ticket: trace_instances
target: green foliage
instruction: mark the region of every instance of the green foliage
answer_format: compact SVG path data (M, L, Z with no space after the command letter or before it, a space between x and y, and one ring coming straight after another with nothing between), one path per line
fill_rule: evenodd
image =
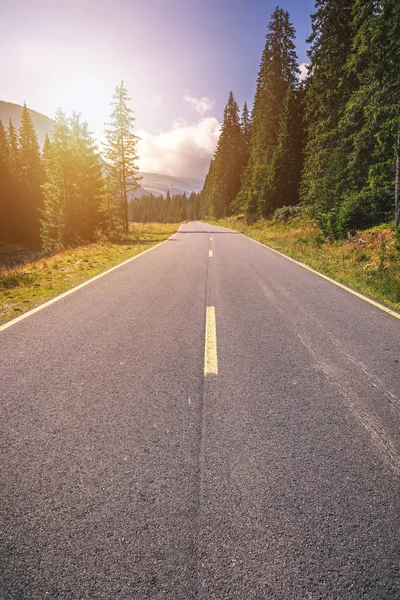
M60 109L57 113L51 142L47 142L44 151L44 161L46 173L46 182L43 186L45 198L41 233L43 250L47 253L59 251L70 245L92 240L100 222L100 208L102 200L104 183L100 165L100 159L93 139L87 128L87 123L81 123L79 115L74 114L69 120Z
M239 109L231 91L225 108L221 132L214 157L211 163L202 193L202 212L204 216L209 215L219 218L231 215L234 210L234 201L239 190L241 173L247 159L248 150L246 144L246 135L248 138L250 125L247 105L243 112L242 123L239 118Z
M10 167L9 153L10 151L7 134L1 119L0 121L0 242L5 243L9 238L8 231L10 226L11 214L12 190L13 178Z
M24 201L24 219L26 231L26 237L33 239L36 243L40 238L40 215L44 207L44 202L42 186L44 183L45 175L40 153L40 149L36 132L28 109L25 102L21 117L21 125L18 133L19 149L19 177L21 184L21 191Z
M160 196L155 196L151 194L144 195L139 199L136 198L130 202L130 219L134 222L151 223L149 222L172 223L178 223L190 219L196 220L200 218L200 194L192 193L187 197L185 193L171 196L168 191L166 197Z
M366 227L393 218L394 206L396 139L400 116L400 79L398 66L400 59L400 6L397 0L322 0L317 3L317 10L313 18L312 46L310 51L311 75L306 85L305 106L308 135L302 184L302 198L313 206L325 233L336 236L345 234L348 230Z
M297 59L294 43L295 31L289 20L289 14L278 7L272 16L269 26L257 81L257 86L252 114L252 122L250 132L249 157L236 201L236 209L246 214L247 221L251 222L260 217L269 215L276 207L286 203L298 201L297 193L299 174L301 166L301 141L291 137L295 129L302 130L302 116L296 126L293 121L297 116L300 110L296 93L298 72ZM290 189L290 199L287 197Z
M122 224L125 232L128 232L128 194L133 193L141 182L138 176L136 145L139 139L133 132L134 120L133 112L128 105L130 99L122 81L120 85L116 87L112 103L113 110L111 114L111 120L105 133L106 137L105 156L107 163L107 193L109 222L113 226Z
M339 122L355 82L343 69L352 46L353 34L350 15L355 0L317 0L316 5L316 12L312 17L312 33L309 39L311 46L309 53L311 75L305 85L305 116L308 133L305 155L305 162L302 183L302 196L305 201L315 206L319 216L324 216L324 222L330 222L331 213L335 211L344 188L344 174L346 170L346 152L338 131Z
M240 124L242 132L244 152L243 160L243 164L246 165L248 161L249 157L250 150L251 128L251 117L250 113L248 109L247 102L245 102L243 107Z
M345 236L347 232L358 229L364 229L370 227L380 220L376 212L377 208L373 201L372 197L366 193L356 193L345 196L339 207L337 214L334 219L329 228L337 235Z
M273 216L274 221L283 223L287 222L295 217L300 216L303 211L303 207L299 205L292 206L291 204L287 206L283 206L279 208L274 211Z
M288 87L287 92L281 106L277 142L272 155L268 170L269 175L268 212L277 207L297 204L299 200L299 188L303 163L303 147L304 139L303 116L302 99L303 91Z
M24 105L21 118L21 126L18 132L10 120L7 131L0 121L0 242L22 243L36 246L39 240L40 211L43 206L43 196L41 188L44 178L44 174L37 137L26 105Z

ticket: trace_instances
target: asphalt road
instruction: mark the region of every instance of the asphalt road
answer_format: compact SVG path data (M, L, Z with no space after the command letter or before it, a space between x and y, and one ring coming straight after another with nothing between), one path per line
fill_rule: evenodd
M294 599L387 600L400 598L400 321L296 264L230 230L191 221L169 241L0 333L1 463L0 599L196 599L203 600ZM210 320L206 362L205 346L207 306L215 309L216 337ZM204 374L208 364L219 374Z

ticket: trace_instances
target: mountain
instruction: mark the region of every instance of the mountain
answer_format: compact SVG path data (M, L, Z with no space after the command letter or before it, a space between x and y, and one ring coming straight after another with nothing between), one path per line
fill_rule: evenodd
M200 192L203 187L203 180L192 178L178 177L162 174L143 172L138 173L142 178L142 183L134 195L140 198L142 195L151 193L157 196L161 195L165 196L169 189L170 195L186 193L188 195L192 192ZM37 133L40 145L43 145L46 134L50 134L55 121L36 111L29 109L30 114ZM20 125L20 119L23 107L20 105L3 101L0 101L0 119L6 128L10 118L17 129Z
M3 101L0 101L0 119L7 128L8 124L10 118L13 124L16 128L20 128L20 120L23 107L20 105ZM39 143L43 146L46 134L50 134L52 128L54 124L54 121L46 116L36 111L29 109L30 114L38 137Z
M203 187L203 180L192 178L170 176L170 175L142 172L138 173L142 178L141 187L148 193L152 193L155 195L161 195L165 196L169 189L170 195L179 194L183 194L184 192L188 195L192 192L200 192Z

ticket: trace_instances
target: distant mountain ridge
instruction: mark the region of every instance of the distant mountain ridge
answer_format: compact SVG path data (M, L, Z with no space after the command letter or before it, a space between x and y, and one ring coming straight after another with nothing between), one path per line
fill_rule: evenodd
M163 195L165 197L168 189L171 195L185 193L188 195L192 192L201 192L203 185L203 180L194 178L178 177L162 174L143 172L138 173L142 178L142 182L140 187L134 194L137 198L145 194ZM55 122L48 117L28 107L41 147L45 141L46 134L50 134ZM23 106L9 102L0 101L0 119L6 128L10 119L15 127L19 129L22 110Z
M193 192L200 192L203 187L203 180L194 178L178 177L162 174L143 172L138 173L142 178L141 187L148 193L152 193L155 195L161 195L165 196L168 190L171 195L187 193L187 195Z

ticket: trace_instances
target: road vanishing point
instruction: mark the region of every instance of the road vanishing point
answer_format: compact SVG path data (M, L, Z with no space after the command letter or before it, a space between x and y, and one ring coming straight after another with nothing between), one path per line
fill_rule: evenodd
M0 328L1 490L0 599L5 600L83 599L314 600L387 600L400 598L400 384L400 319L294 262L236 232L201 222L189 222L167 241L52 302Z

